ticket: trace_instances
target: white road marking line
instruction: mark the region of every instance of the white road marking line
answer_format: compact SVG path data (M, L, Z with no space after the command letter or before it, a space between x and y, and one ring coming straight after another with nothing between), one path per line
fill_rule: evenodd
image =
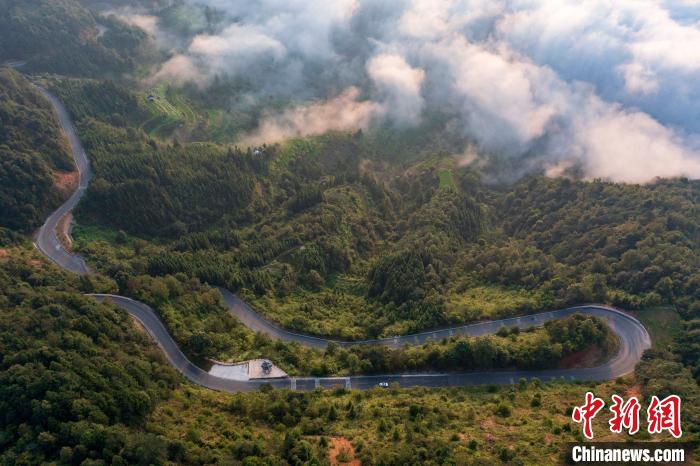
M290 385L291 390L296 390L297 388L297 382L296 378L291 378Z
M345 380L345 388L347 389L351 389L351 381L350 377L347 377Z
M315 378L314 381L314 387L316 388L320 387L320 380L319 378Z

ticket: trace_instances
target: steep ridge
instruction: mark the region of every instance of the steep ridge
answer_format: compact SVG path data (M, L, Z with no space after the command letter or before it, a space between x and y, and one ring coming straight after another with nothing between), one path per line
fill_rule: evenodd
M437 340L454 335L466 335L475 336L496 333L501 326L522 328L541 325L550 320L563 318L576 312L605 318L610 327L620 340L620 348L617 354L604 364L592 368L454 373L396 374L372 376L328 377L293 377L282 379L259 381L235 381L212 376L189 361L180 349L152 308L145 304L124 296L101 294L92 294L99 301L110 301L140 321L165 354L171 364L192 382L211 389L233 392L255 390L266 383L275 387L302 390L311 390L318 387L343 386L347 388L364 389L376 387L379 382L396 383L402 387L417 386L438 387L480 384L513 384L521 378L580 380L609 380L631 372L641 358L643 351L651 347L651 340L644 326L635 318L617 309L600 305L585 305L532 315L460 326L389 338L351 342L334 341L340 345L379 344L394 347L423 343L431 339ZM38 88L53 106L69 141L80 175L79 187L68 200L51 215L37 233L35 245L43 254L62 268L78 274L86 274L91 272L82 257L65 250L57 236L56 227L61 218L76 206L88 185L91 175L88 159L66 110L59 100L44 89ZM226 289L218 288L230 312L249 328L278 339L297 342L303 345L322 348L332 341L315 336L291 332L269 321L238 297Z

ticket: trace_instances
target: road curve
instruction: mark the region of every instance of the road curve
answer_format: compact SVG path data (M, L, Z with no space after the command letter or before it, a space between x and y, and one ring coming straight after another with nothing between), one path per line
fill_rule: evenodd
M296 342L302 345L323 348L333 341L342 346L365 344L380 344L395 348L458 335L476 336L495 333L501 326L524 328L541 325L548 321L565 317L577 312L606 319L611 329L619 338L620 348L617 354L604 364L591 368L539 370L508 370L481 372L453 373L396 374L341 377L292 377L283 379L238 381L213 376L192 363L182 352L152 308L145 304L124 296L104 294L91 294L98 301L109 301L139 320L161 349L171 364L188 379L194 383L215 390L235 392L256 390L262 385L299 390L311 390L318 387L341 386L354 389L366 389L376 387L379 382L395 383L402 387L420 386L433 387L461 386L479 384L513 384L521 378L547 380L555 379L576 380L609 380L631 372L641 358L643 351L651 347L650 337L642 324L635 318L619 310L604 305L585 305L532 315L479 323L388 338L350 342L330 340L284 329L266 319L238 297L226 289L219 288L225 304L231 313L250 329L263 333L273 338ZM69 199L52 214L38 231L35 243L38 250L64 269L80 274L90 273L83 258L65 250L56 235L56 227L60 219L77 205L91 178L89 163L65 108L58 100L46 90L38 88L53 106L70 143L75 161L80 173L79 187Z
M66 270L79 274L88 274L89 270L83 258L66 250L58 239L56 231L58 224L63 216L69 213L76 206L86 189L91 178L91 172L88 159L65 108L57 98L41 87L35 86L51 103L58 117L64 132L69 141L77 168L79 172L79 183L78 187L64 204L51 214L37 232L34 244L44 255Z

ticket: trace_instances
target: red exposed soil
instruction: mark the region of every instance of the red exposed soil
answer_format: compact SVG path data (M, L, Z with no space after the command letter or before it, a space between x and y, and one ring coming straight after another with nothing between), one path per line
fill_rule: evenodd
M571 354L563 358L560 362L559 367L562 368L576 368L591 367L600 362L603 355L602 349L596 345L594 345L588 348Z
M338 465L361 466L361 462L355 458L355 450L351 443L347 438L341 437L331 437L330 439L329 456L330 464L334 466ZM339 462L338 457L342 452L346 452L346 457L351 460L348 462Z
M641 386L642 385L633 385L628 388L625 393L625 398L634 397L632 396L636 397L641 400L642 399Z
M64 215L60 220L56 228L57 235L59 240L63 246L66 250L71 251L72 249L72 240L70 236L70 229L73 217L70 212Z
M134 326L137 331L145 335L149 335L147 331L143 325L139 320L134 317L132 317L132 321Z
M58 171L53 171L54 183L55 186L64 198L68 197L74 192L78 185L79 179L79 172L77 171L70 172Z

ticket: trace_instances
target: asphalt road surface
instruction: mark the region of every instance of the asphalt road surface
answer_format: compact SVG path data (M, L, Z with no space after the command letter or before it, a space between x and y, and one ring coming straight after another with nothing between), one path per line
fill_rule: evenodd
M650 337L642 324L635 318L619 310L599 305L586 305L526 316L460 326L389 338L351 342L334 341L340 345L380 344L395 348L423 343L431 339L438 340L455 335L475 336L495 333L503 326L524 328L543 325L547 321L564 317L577 312L604 318L621 343L619 352L607 362L597 367L587 368L540 370L506 370L485 372L396 374L342 377L293 377L272 380L236 381L212 376L192 363L182 352L152 308L145 304L123 296L102 294L92 294L99 301L110 301L140 321L162 350L171 364L193 383L215 390L234 392L256 390L262 385L299 390L312 390L318 387L344 387L350 389L367 389L377 387L381 381L405 387L417 386L436 387L460 386L480 384L514 384L521 378L547 380L609 380L631 372L639 361L644 350L651 347ZM35 245L46 256L64 269L80 274L90 273L83 258L65 250L56 235L56 227L60 219L76 206L91 178L89 163L65 108L53 95L39 88L52 104L69 139L73 154L80 173L79 187L71 197L51 215L37 233ZM277 339L295 342L307 346L324 348L332 340L289 331L269 321L230 291L219 288L225 303L231 313L250 329Z
M70 143L74 159L80 175L78 188L65 203L52 213L38 231L35 238L34 244L42 253L61 267L74 273L83 274L89 273L89 269L81 256L66 251L59 240L57 234L57 226L63 216L72 211L79 201L88 185L91 177L91 173L88 159L65 108L59 100L43 88L36 87L51 103L58 116L64 132Z

